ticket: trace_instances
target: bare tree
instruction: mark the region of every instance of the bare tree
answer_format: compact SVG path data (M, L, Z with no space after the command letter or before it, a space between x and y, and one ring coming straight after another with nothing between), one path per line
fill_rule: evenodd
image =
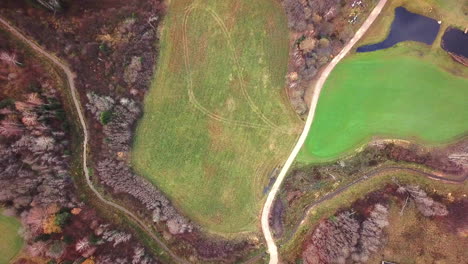
M415 203L417 208L423 215L427 217L432 216L444 216L448 214L448 211L445 205L439 202L435 201L430 197L427 194L423 189L416 185L411 185L409 186L400 186L397 192L404 193L408 193L411 197Z
M362 227L360 232L360 236L358 244L356 251L352 254L352 258L355 262L359 263L363 263L367 262L372 253L374 253L379 249L382 244L383 238L383 230L388 224L388 209L384 206L380 204L376 204L369 217L363 222Z
M16 54L12 53L8 53L4 51L3 51L1 52L0 53L0 60L5 62L11 65L15 65L15 66L19 65L23 65L17 60L17 58Z
M23 128L18 122L9 120L2 120L0 123L0 135L7 137L12 137L21 135L24 130Z
M355 249L359 236L359 223L354 217L353 219L351 211L341 213L337 216L320 223L310 239L310 243L306 248L303 254L304 263L312 264L345 263L346 260Z
M60 0L36 0L37 2L45 7L50 10L56 12L62 11L63 8Z

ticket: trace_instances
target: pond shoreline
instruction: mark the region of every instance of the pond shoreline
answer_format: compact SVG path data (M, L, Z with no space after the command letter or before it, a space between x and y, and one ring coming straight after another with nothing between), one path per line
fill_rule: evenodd
M432 45L440 29L440 24L434 19L408 11L405 7L399 7L395 8L395 17L391 25L390 32L386 39L378 43L358 47L356 51L359 53L364 52L369 52L389 48L400 42L409 41L415 41L427 44L428 45Z
M468 34L467 34L461 30L451 26L449 26L444 33L442 37L441 46L442 49L450 54L454 60L468 67Z

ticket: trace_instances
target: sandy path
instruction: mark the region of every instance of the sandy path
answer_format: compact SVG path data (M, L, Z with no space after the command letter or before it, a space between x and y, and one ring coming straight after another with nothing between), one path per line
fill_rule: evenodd
M278 251L269 226L269 217L272 205L285 176L303 145L306 139L312 124L315 114L316 108L321 91L326 80L333 69L347 54L366 32L385 6L387 0L380 0L380 1L353 37L343 49L326 67L316 82L309 108L308 116L302 133L290 155L285 163L272 188L268 195L267 199L264 205L261 217L261 225L267 245L270 256L269 264L277 264L279 261Z

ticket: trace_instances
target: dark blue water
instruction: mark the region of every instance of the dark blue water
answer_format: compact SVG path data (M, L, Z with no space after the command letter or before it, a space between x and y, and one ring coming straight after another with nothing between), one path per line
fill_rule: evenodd
M468 58L468 34L466 34L462 31L458 29L451 27L447 28L447 29L442 37L442 41L441 45L444 50L454 53L454 54Z
M395 10L395 17L392 23L390 33L384 41L375 44L362 46L357 48L357 52L367 52L374 51L391 47L399 42L406 41L416 41L425 43L429 45L432 45L438 33L440 26L437 21L431 18L410 12L403 7L397 7Z

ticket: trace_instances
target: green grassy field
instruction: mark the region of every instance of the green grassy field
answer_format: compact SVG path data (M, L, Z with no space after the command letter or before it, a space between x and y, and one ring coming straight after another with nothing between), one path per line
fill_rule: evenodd
M288 32L286 20L279 2L270 0L248 1L218 1L214 0L204 1L177 0L170 3L161 38L161 51L156 74L152 87L145 99L144 115L138 126L132 154L135 169L160 188L170 197L174 204L193 220L210 232L227 235L241 232L258 230L258 218L264 196L263 189L267 184L269 173L287 157L300 131L300 123L290 107L283 88L288 58Z
M443 144L465 134L468 130L468 109L465 102L468 97L468 71L463 65L453 62L436 41L432 46L411 42L400 43L393 48L367 53L354 53L343 60L331 74L324 87L317 108L316 116L307 140L297 160L304 163L332 160L344 155L366 143L374 136L388 138L408 139L431 145ZM391 2L369 33L361 43L373 43L385 37L383 33L389 24L394 7L407 2L396 0ZM445 13L444 8L433 9L433 13ZM454 20L456 15L449 18Z
M4 216L2 213L2 209L0 207L0 264L6 264L10 262L19 252L22 248L23 242L21 238L18 233L20 227L20 223L16 218Z

